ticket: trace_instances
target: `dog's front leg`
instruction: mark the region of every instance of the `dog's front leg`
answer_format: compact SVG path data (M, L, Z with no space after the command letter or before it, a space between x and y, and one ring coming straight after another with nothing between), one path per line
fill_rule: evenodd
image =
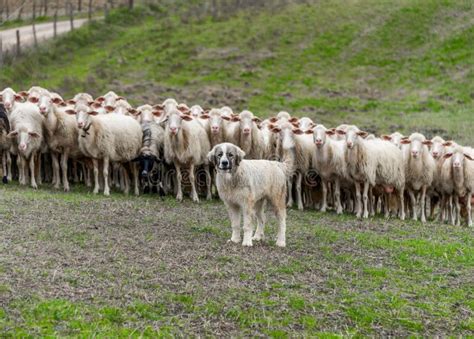
M230 241L234 243L239 243L241 240L240 233L240 229L241 215L240 208L236 206L228 205L228 210L230 221L231 219L232 235Z
M242 245L245 246L252 246L252 235L253 231L252 224L254 211L254 207L255 206L251 205L249 206L245 206L243 209L243 229L244 233Z

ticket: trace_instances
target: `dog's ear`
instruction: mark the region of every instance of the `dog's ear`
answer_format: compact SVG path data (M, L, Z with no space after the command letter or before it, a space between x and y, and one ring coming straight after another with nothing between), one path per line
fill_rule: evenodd
M208 153L207 157L209 162L212 166L216 166L217 162L216 156L215 155L216 151L216 147L215 147Z
M236 150L235 165L238 166L239 166L240 162L244 159L245 155L245 152L241 149L237 147Z

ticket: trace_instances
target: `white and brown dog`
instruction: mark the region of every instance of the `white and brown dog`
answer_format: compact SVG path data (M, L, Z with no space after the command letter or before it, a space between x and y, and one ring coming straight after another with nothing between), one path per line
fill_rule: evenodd
M282 247L286 247L286 184L288 172L286 163L264 160L243 160L245 153L238 147L230 143L222 143L215 146L208 155L208 159L217 168L216 184L219 195L227 207L232 227L232 234L231 241L237 243L241 241L240 231L241 213L243 217L243 229L244 233L242 246L252 246L252 240L263 240L265 217L264 208L266 202L272 205L279 223L276 245ZM252 238L253 229L252 224L256 216L257 222L257 228Z

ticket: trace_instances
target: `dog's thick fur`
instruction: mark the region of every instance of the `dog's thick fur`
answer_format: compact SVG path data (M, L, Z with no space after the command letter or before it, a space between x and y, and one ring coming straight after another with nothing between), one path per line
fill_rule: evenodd
M215 146L208 155L209 160L217 169L216 184L219 195L227 207L232 226L232 236L230 240L235 243L241 242L240 227L241 215L243 215L243 229L244 233L242 246L252 246L252 240L263 240L265 217L264 209L266 202L272 205L279 223L279 228L276 245L282 247L286 247L286 181L290 171L287 164L274 161L260 160L243 160L245 154L239 147L229 143L222 143ZM256 216L257 222L257 228L252 238L253 229L252 224Z

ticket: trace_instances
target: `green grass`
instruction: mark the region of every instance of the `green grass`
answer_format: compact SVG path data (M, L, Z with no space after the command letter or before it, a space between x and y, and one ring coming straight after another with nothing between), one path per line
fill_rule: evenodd
M307 115L322 123L332 126L345 122L356 123L372 131L383 133L398 129L405 133L417 130L430 135L439 134L464 142L473 142L466 123L473 108L474 82L472 45L474 33L470 19L474 13L473 3L461 1L433 1L429 0L386 2L365 0L356 2L334 1L325 4L293 5L270 11L239 12L225 20L214 20L209 17L183 22L173 14L140 9L131 17L120 11L113 13L107 25L99 23L75 32L41 53L24 59L14 66L6 68L0 77L2 82L20 88L36 84L55 89L67 96L86 90L98 95L112 89L122 92L137 105L147 100L155 102L172 95L192 103L219 104L208 97L213 93L224 103L231 104L237 110L247 108L264 117L284 109L298 116Z

